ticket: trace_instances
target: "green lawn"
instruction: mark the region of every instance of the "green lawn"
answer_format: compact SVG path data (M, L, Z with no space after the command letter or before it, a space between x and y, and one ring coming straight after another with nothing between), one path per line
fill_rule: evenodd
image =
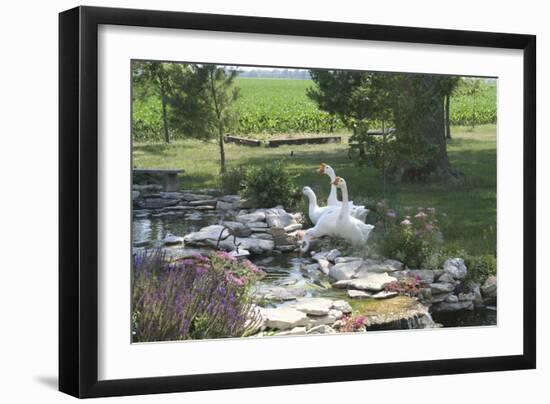
M448 148L452 165L464 173L464 185L456 186L441 184L387 184L386 197L392 206L398 209L406 206L419 207L433 207L448 215L448 223L443 230L446 244L453 247L462 248L473 254L496 253L496 125L482 125L473 131L460 127L453 128L453 138ZM259 165L275 159L285 159L289 170L294 173L298 184L311 186L318 195L327 195L329 190L328 178L315 172L320 162L325 162L333 166L337 174L345 178L349 186L352 199L356 202L381 199L381 175L377 170L366 167L358 167L347 158L347 137L342 144L287 146L276 148L256 148L226 144L226 157L228 166L245 165ZM133 146L134 166L142 168L183 168L186 172L182 177L183 187L187 189L219 187L219 163L217 143L194 140L183 140L168 145L161 143L138 143Z

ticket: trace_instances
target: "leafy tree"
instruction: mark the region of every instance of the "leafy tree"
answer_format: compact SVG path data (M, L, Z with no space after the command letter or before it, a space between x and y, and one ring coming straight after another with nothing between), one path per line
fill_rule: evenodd
M340 70L314 70L309 73L316 85L307 94L316 101L321 109L339 115L344 123L354 131L354 137L359 133L366 139L372 138L366 134L369 125L391 123L395 126L396 132L392 140L378 149L383 151L376 164L385 172L387 163L393 177L405 180L427 180L434 177L446 180L459 180L461 175L452 169L447 154L445 134L445 95L449 93L451 77L415 74L338 71ZM369 156L365 155L362 160L369 162ZM385 144L388 139L384 135L382 140ZM371 144L376 140L370 139Z
M182 65L172 63L168 63L153 61L134 61L132 67L132 78L135 91L134 97L143 97L147 95L153 94L160 99L162 111L162 122L165 142L170 143L170 134L168 112L168 106L170 98L173 94L175 83L178 79L178 76L182 74Z
M181 75L177 83L177 88L172 99L172 106L177 113L172 122L185 134L205 138L217 137L220 155L220 174L226 173L225 158L224 136L238 124L238 112L236 108L236 102L239 97L239 89L234 84L237 74L236 70L229 70L210 64L200 65L187 65L190 74Z

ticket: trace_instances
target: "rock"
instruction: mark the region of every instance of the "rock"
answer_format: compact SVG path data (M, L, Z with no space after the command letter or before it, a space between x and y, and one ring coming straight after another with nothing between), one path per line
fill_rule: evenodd
M136 248L148 246L150 243L150 241L148 240L143 240L141 241L136 241L132 243L133 247L138 247Z
M212 225L201 229L197 232L190 233L184 237L184 243L191 245L207 246L216 247L220 233L224 228L220 225ZM275 246L273 240L268 240L253 238L247 238L237 237L236 242L240 243L239 247L250 251L257 254L273 250ZM232 250L236 248L233 237L228 237L227 239L221 240L219 246L224 249L228 250Z
M391 274L399 279L409 276L410 277L417 277L422 284L428 284L433 283L435 279L434 275L434 271L430 270L422 269L411 269L413 270L396 271Z
M393 282L398 280L391 276L386 273L373 273L364 277L355 279L343 280L338 281L331 286L338 288L356 289L371 291L377 292L382 290L386 284Z
M334 309L340 311L345 314L350 313L352 312L352 308L350 304L347 301L343 300L336 300L332 302L332 309Z
M335 264L345 263L355 261L359 261L363 259L359 257L351 257L347 256L349 257L338 257L334 260Z
M209 195L201 194L183 193L185 194L181 195L181 199L182 199L189 202L195 201L208 200L212 200L212 197Z
M351 298L370 298L372 295L372 293L366 292L361 290L349 289L347 292L348 296Z
M467 273L467 269L464 262L463 258L451 258L446 260L443 266L443 270L451 275L454 279L458 279L460 280L465 278Z
M252 231L249 227L244 224L240 222L232 221L225 221L221 224L229 228L234 232L237 237L247 237L251 235Z
M356 261L352 261L336 264L329 269L329 276L337 281L346 280L351 279L356 276L356 272L364 263L360 260Z
M450 283L440 282L436 282L438 283L432 283L428 285L434 294L439 293L445 293L454 291L454 284Z
M497 295L497 280L496 276L489 276L481 287L481 292L483 297L486 298L495 298Z
M201 200L189 201L188 204L190 206L196 206L207 205L216 206L217 204L217 200L215 199L204 199L206 200Z
M322 259L317 260L319 267L319 268L324 275L328 275L331 267L331 265L327 259L321 258Z
M309 320L306 314L293 308L287 307L280 307L276 308L271 308L263 309L262 312L266 319L266 327L268 328L284 330L300 326L305 326Z
M139 199L140 193L141 192L134 190L133 190L132 193L132 199L133 201L137 199L138 197Z
M450 294L445 300L445 302L450 303L456 303L460 300L459 299L456 295Z
M316 253L312 256L312 259L317 261L320 259L325 259L331 262L334 262L336 258L340 256L340 252L336 249L332 249L334 250L327 251L323 251Z
M284 226L284 230L287 234L288 233L298 230L302 229L302 224L298 223L294 224L292 224L285 227Z
M259 228L266 229L263 231L267 231L268 226L267 223L260 221L256 221L258 222L247 222L246 225L247 226L252 229L255 228Z
M225 211L232 210L236 209L236 205L232 203L228 202L223 202L225 201L218 200L216 203L216 209L219 210Z
M234 204L238 203L241 199L239 195L226 195L219 198L217 199L222 202Z
M309 273L313 273L320 269L320 265L317 263L313 263L311 264L303 264L302 266L302 270Z
M213 205L199 205L192 207L196 210L215 210L215 206Z
M427 328L432 328L436 326L431 317L427 307L422 304L415 299L407 296L398 296L385 300L377 300L371 299L366 303L364 308L365 322L368 331L373 330L402 329Z
M480 285L476 283L471 286L471 292L474 296L474 304L478 307L482 307L484 304L483 298L481 292Z
M397 292L391 291L381 291L372 295L371 298L376 299L385 299L397 296L398 294Z
M328 325L320 325L312 328L307 331L307 334L332 334L337 332L333 329L333 328Z
M184 240L183 237L176 236L172 234L167 234L163 241L164 244L167 245L171 245L183 243Z
M200 212L194 212L186 216L186 218L187 220L196 221L202 220L203 216Z
M437 303L432 305L431 310L434 312L450 312L464 310L474 310L474 305L472 301L467 301L457 302L451 303L443 301L444 302Z
M142 199L137 202L139 207L143 209L160 209L169 206L173 206L180 202L176 199L153 198L145 198L147 199Z
M458 300L461 301L473 301L475 300L475 296L474 292L469 292L471 293L459 293L458 296Z
M453 277L450 273L446 272L445 272L438 278L438 282L454 283L455 281Z
M434 275L434 280L438 280L440 276L444 273L444 270L440 269L436 269L432 270L432 271Z
M328 315L330 310L332 306L332 300L324 298L298 298L295 307L296 309L305 313L309 315L320 316L324 315Z
M381 262L377 260L371 259L366 259L363 263L363 267L361 268L361 272L356 275L361 276L367 273L382 273L400 271L403 269L403 265L401 262L394 260L386 260Z
M263 233L257 232L255 233L254 233L249 237L254 238L255 238L267 240L273 240L273 236L272 235L268 233Z
M265 219L269 227L284 228L288 226L297 224L297 223L293 216L285 211L284 209L275 207L277 208L265 209Z
M295 327L290 330L284 331L279 332L274 334L274 336L286 336L301 335L305 335L306 333L306 327L302 326L298 326L300 327Z
M268 288L263 289L257 292L256 295L262 298L267 300L282 301L294 300L299 297L303 297L307 293L305 289L300 288L296 288L277 286L273 286Z
M244 223L260 222L265 220L266 216L265 217L265 212L261 210L258 210L248 214L241 214L236 217L235 220Z
M282 252L289 252L296 251L298 248L298 246L294 245L279 245L275 248L278 250Z
M437 294L432 294L431 300L430 298L431 303L436 303L445 301L452 293L439 293Z
M308 316L307 327L312 328L321 325L331 325L338 320L343 316L343 312L336 310L330 310L328 314L323 316Z

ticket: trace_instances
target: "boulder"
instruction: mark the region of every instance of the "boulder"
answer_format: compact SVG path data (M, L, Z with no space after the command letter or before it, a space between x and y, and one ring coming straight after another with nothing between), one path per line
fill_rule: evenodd
M163 240L163 243L166 245L171 245L183 243L184 240L183 237L176 236L172 234L167 234Z
M324 298L298 298L295 307L296 309L305 313L309 315L318 316L328 315L330 310L333 305L332 300Z
M312 256L312 259L317 261L318 260L322 258L334 263L336 258L340 256L340 254L339 250L335 249L328 251L323 251L316 253Z
M240 197L239 195L226 195L219 198L217 199L220 201L227 203L235 204L239 202L241 198Z
M331 309L327 315L321 316L309 316L307 322L307 328L312 328L321 325L331 325L342 317L343 313L340 311Z
M329 276L337 281L346 280L351 279L356 276L356 272L364 263L360 260L358 261L352 261L336 264L329 269Z
M455 286L451 283L439 282L435 282L437 283L432 283L428 285L432 291L433 294L442 293L446 293L454 291Z
M210 199L212 198L208 199L205 199L190 201L187 203L189 206L202 206L206 205L215 207L216 205L217 207L217 200L215 199Z
M448 292L450 293L437 293L439 294L432 293L432 295L431 300L430 298L431 303L436 303L445 301L452 293Z
M431 310L434 312L450 312L464 310L474 310L474 305L472 301L468 301L448 302L444 301L442 302L431 305Z
M265 220L266 216L264 211L262 210L258 210L248 214L241 214L236 217L235 220L244 223L260 222Z
M287 226L284 227L284 231L287 233L290 233L295 231L298 230L302 229L302 224L298 223L294 223L296 224L291 224Z
M348 296L351 298L370 298L372 295L372 293L366 292L361 290L349 289L347 292Z
M301 288L288 287L278 286L273 286L268 288L262 289L255 294L260 297L266 300L283 301L294 300L298 298L306 295L306 290Z
M347 256L345 257L338 257L334 259L335 264L345 263L353 261L359 261L363 259L359 257L355 257Z
M386 273L373 273L361 278L342 280L336 282L331 286L338 288L354 289L372 291L377 292L382 290L388 284L392 282L397 281L397 279L391 276Z
M489 276L481 287L481 292L484 298L495 298L497 295L497 280L496 276Z
M277 208L265 209L265 219L269 227L285 228L286 226L297 224L297 223L293 216L285 211L284 209L276 207Z
M190 233L184 237L184 243L191 245L198 245L216 247L220 233L224 228L220 225L212 225L201 229L197 232ZM274 250L274 242L271 240L267 240L255 238L247 238L237 237L236 242L240 243L239 247L258 254L269 251ZM232 250L236 248L233 237L229 237L226 239L220 241L219 247L228 250Z
M196 201L208 200L212 200L212 199L211 195L200 194L186 193L182 195L181 194L181 199L182 199L189 202Z
M258 222L246 222L246 226L247 226L252 229L256 228L260 228L265 229L266 232L268 227L267 223L260 221L256 221Z
M271 308L263 309L262 313L266 320L265 326L269 328L284 330L307 325L309 320L306 314L294 308L288 307L279 307L277 308Z
M170 206L173 206L179 203L178 199L151 198L150 198L140 199L137 203L140 208L145 209L159 209Z
M234 203L222 201L223 200L218 200L216 203L216 209L219 210L225 211L232 210L236 209L237 206Z
M332 309L334 309L346 314L352 312L352 308L350 304L347 301L343 300L336 300L332 302Z
M240 222L232 221L225 221L221 224L229 228L234 232L237 237L247 237L251 235L252 231L249 227L244 224Z
M376 299L385 299L397 296L398 294L397 292L391 291L386 291L382 290L382 291L376 293L371 296L371 298Z
M439 276L438 281L439 282L454 283L455 281L454 277L449 273L448 272L444 272L443 274Z
M380 261L372 259L367 259L363 261L363 266L361 269L361 274L372 273L382 273L400 271L403 269L403 265L401 262L394 260L388 260ZM359 273L358 276L362 276Z
M332 334L337 332L333 329L333 328L328 325L319 325L309 329L306 334Z
M457 303L459 300L457 296L453 294L450 294L445 300L445 302L450 303Z
M396 271L391 274L399 279L409 276L414 277L419 279L421 283L425 284L429 284L434 282L435 278L433 270L421 269L410 269L412 270Z
M476 297L475 296L474 292L470 292L468 293L459 293L458 296L458 300L461 301L474 301Z
M283 331L275 333L274 336L286 336L301 335L305 335L306 333L306 327L302 326L298 326L300 327L295 327L290 330Z
M317 260L319 267L319 268L324 275L328 275L331 267L331 265L329 261L323 258Z
M443 270L451 275L455 279L461 280L465 278L467 274L467 268L462 258L451 258L446 260L443 266Z

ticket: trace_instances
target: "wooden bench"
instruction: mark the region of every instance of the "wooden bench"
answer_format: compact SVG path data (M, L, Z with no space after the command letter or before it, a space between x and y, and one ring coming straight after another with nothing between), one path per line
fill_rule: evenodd
M150 169L144 168L140 169L134 168L133 171L134 174L145 174L158 175L162 177L163 181L163 185L164 191L169 192L174 192L180 190L180 182L178 176L179 173L183 173L185 171L181 169Z

